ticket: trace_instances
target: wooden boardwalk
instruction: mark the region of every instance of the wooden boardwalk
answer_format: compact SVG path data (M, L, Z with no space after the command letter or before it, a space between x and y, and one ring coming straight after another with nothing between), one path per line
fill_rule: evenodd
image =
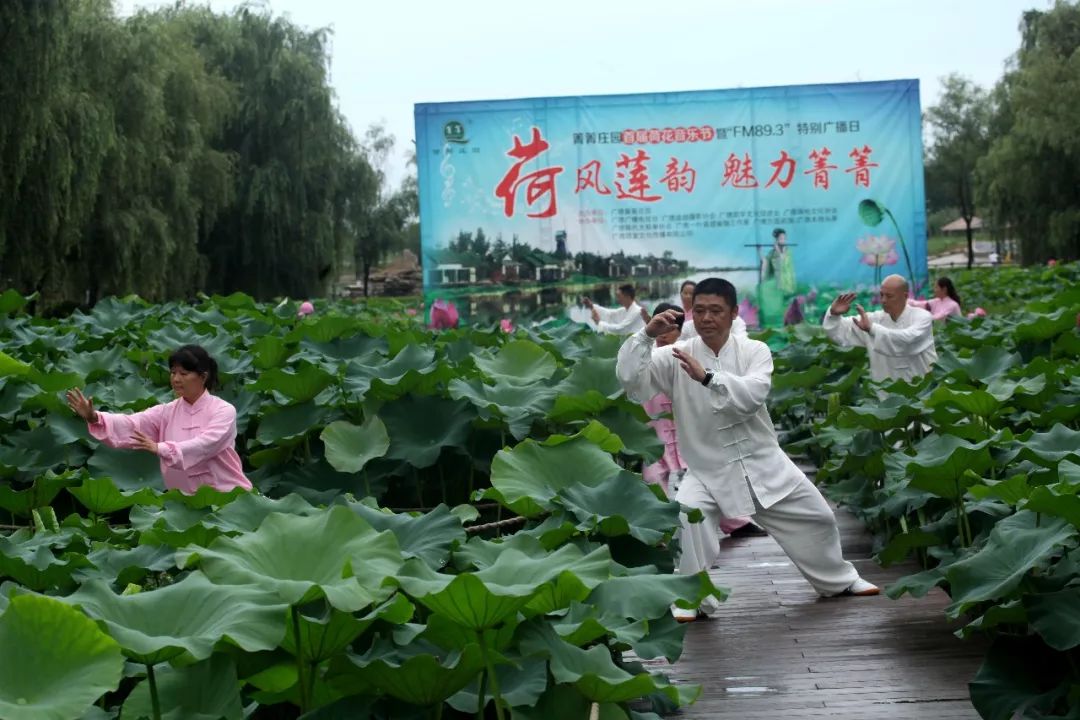
M969 700L967 684L979 667L985 646L978 640L959 640L942 612L949 599L940 589L921 599L904 598L896 601L884 597L819 599L771 538L724 539L719 564L711 573L715 582L733 591L720 613L706 622L696 622L689 626L681 659L673 665L648 663L668 674L672 681L701 683L704 690L698 702L675 717L686 718L738 718L742 720L791 720L797 718L831 718L885 720L979 719ZM909 564L882 569L871 558L871 538L851 514L837 510L846 555L866 579L882 587L919 568Z

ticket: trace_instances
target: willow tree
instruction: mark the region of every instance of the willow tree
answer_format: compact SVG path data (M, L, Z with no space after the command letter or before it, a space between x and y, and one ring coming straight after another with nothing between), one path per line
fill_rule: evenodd
M1023 15L1021 47L994 93L996 112L990 123L993 139L988 154L978 166L980 190L996 227L1019 239L1024 262L1040 262L1051 256L1074 259L1080 256L1080 133L1077 129L1077 119L1080 115L1080 5L1074 2L1058 2L1050 11L1029 11Z
M343 187L348 177L353 155L351 134L334 106L327 74L327 30L307 31L271 14L244 7L231 16L218 16L205 9L184 10L198 48L208 66L231 83L236 96L217 146L235 155L234 202L224 209L200 246L209 263L208 288L222 291L242 289L262 298L280 294L297 296L321 292L335 279L339 260L349 239L343 229Z

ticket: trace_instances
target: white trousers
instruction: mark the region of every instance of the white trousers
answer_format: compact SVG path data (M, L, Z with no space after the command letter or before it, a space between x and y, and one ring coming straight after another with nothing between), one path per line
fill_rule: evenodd
M755 512L752 519L778 543L796 567L819 594L826 596L842 592L860 577L853 565L843 559L839 532L834 514L819 490L805 476L792 492L768 508L763 508L755 496ZM718 522L721 516L719 508L706 486L689 470L682 479L675 499L683 505L701 510L705 517L702 523L690 523L685 514L681 515L681 529L679 533L681 548L678 570L680 574L695 574L712 566L719 556L719 539ZM707 611L715 606L710 597L702 607Z

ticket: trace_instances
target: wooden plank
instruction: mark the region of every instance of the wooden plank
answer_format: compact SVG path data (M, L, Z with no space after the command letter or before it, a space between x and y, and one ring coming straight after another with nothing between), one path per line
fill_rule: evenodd
M943 612L950 599L938 589L924 598L819 598L770 537L724 539L720 559L710 573L715 583L733 590L729 601L708 621L689 626L682 656L674 665L662 660L645 662L646 667L663 672L675 683L700 683L704 689L700 701L679 713L682 718L738 718L742 720L809 718L872 718L876 720L977 720L966 686L980 665L985 646L980 639L958 640ZM910 563L882 569L871 560L872 539L851 514L836 510L846 557L871 581L883 586L919 569Z

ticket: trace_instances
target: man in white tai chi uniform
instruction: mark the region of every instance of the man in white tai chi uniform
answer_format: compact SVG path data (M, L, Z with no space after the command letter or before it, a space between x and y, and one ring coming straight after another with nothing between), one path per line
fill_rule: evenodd
M635 301L636 293L633 284L624 284L616 290L616 299L619 304L618 308L608 308L596 305L587 297L583 298L584 305L590 309L592 318L597 325L597 330L602 333L625 335L633 333L644 327L645 323L643 316L647 316L647 311Z
M838 296L826 312L823 321L823 327L831 340L843 346L862 346L867 348L871 377L876 381L901 379L911 381L927 375L937 358L933 333L933 317L929 311L908 305L908 284L902 276L893 274L885 278L880 287L882 310L867 313L860 304L855 306L859 316L849 318L843 317L851 307L856 294L846 293Z
M629 398L641 403L661 391L671 398L683 458L688 467L675 500L705 513L705 522L691 523L682 515L680 574L693 574L708 569L718 557L717 518L748 516L774 538L819 595L878 595L878 588L860 577L853 565L843 559L839 533L832 510L818 490L780 448L765 402L770 389L773 364L770 350L766 344L730 332L738 310L735 287L725 279L711 278L698 283L693 296L693 313L699 336L657 349L653 338L677 327L677 309L656 314L644 329L629 337L619 351L616 373ZM694 621L698 611L673 608L677 621ZM706 614L717 607L709 597L700 610Z

